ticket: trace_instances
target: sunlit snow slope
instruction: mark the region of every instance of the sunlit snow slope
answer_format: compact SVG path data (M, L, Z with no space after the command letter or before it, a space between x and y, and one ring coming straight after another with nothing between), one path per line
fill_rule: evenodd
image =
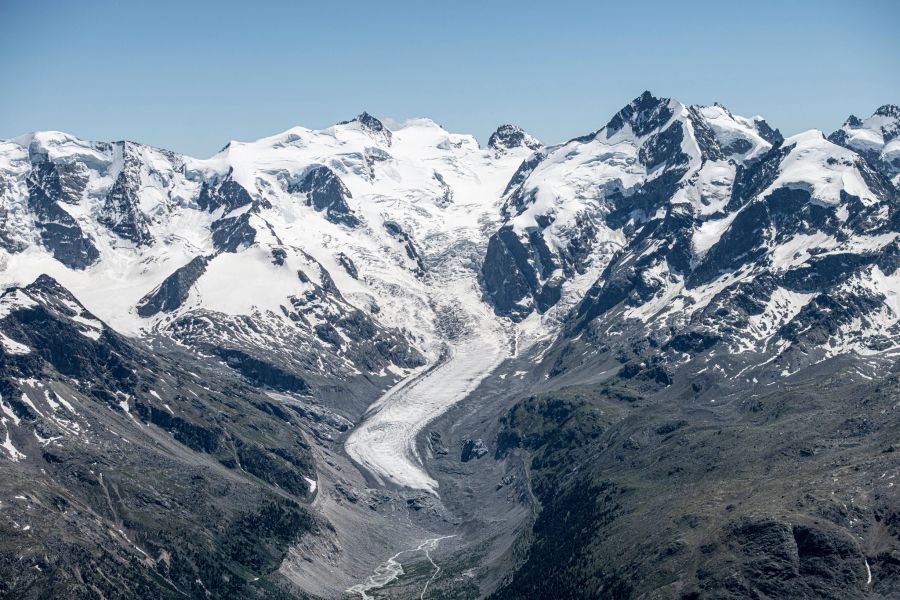
M378 477L430 490L434 483L410 460L415 432L463 395L506 353L502 321L483 301L478 276L488 237L499 222L502 191L518 166L541 144L515 126L502 126L484 148L472 136L449 133L429 119L415 119L391 130L366 113L322 131L298 127L254 142L232 142L210 159L200 160L129 142L87 142L59 132L34 133L0 143L3 209L0 213L0 266L3 286L27 284L45 272L59 281L101 319L125 334L168 337L203 356L221 360L257 384L307 401L312 398L353 417L365 408L352 395L365 384L362 400L384 385L425 369L427 374L404 393L385 396L351 442L354 457ZM380 428L403 431L387 449L366 435ZM442 379L441 394L425 393L427 383Z

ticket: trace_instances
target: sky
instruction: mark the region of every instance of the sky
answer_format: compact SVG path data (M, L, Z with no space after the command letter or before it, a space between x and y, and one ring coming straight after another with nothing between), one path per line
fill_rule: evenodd
M645 90L689 104L722 103L738 115L761 115L787 135L816 127L830 133L850 115L867 116L884 103L900 104L900 3L895 0L816 1L794 0L648 2L455 0L448 2L362 1L109 1L47 2L0 0L0 140L36 130L61 130L86 139L138 141L200 157L209 157L231 140L251 140L299 125L321 129L364 111L397 121L426 115L453 132L472 133L483 143L500 123L515 123L550 144L600 129L616 111Z

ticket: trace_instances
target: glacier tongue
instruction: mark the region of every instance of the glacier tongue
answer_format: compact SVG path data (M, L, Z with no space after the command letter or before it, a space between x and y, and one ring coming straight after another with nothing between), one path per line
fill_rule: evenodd
M461 340L448 343L441 358L434 364L410 375L382 396L370 409L363 423L354 430L345 443L346 451L352 459L367 470L381 483L389 482L399 486L437 493L438 483L425 471L416 447L416 437L425 426L473 391L483 379L507 357L510 346L504 338L508 335L498 320L482 315L474 327L474 333Z

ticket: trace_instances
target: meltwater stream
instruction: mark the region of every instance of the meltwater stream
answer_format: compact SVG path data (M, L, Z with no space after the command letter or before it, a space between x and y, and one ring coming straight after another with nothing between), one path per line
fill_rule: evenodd
M415 548L398 552L377 568L373 574L363 583L355 585L347 589L346 593L359 594L363 600L373 600L373 597L368 595L369 591L381 588L392 582L404 572L401 563L397 560L401 555L422 552L434 569L431 576L424 585L420 595L420 600L424 600L429 586L439 574L441 569L432 558L430 552L435 550L440 541L455 536L442 536L429 539L421 543Z

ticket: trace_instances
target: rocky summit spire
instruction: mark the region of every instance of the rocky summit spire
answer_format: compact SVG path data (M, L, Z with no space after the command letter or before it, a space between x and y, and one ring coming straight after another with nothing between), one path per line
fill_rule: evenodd
M351 120L338 123L340 125L355 123L359 124L360 128L368 133L376 139L383 142L389 147L392 142L392 133L380 120L367 112L364 111Z
M501 151L519 147L526 147L532 150L537 150L544 146L542 143L519 127L511 124L505 124L498 127L489 138L488 146L493 149Z

